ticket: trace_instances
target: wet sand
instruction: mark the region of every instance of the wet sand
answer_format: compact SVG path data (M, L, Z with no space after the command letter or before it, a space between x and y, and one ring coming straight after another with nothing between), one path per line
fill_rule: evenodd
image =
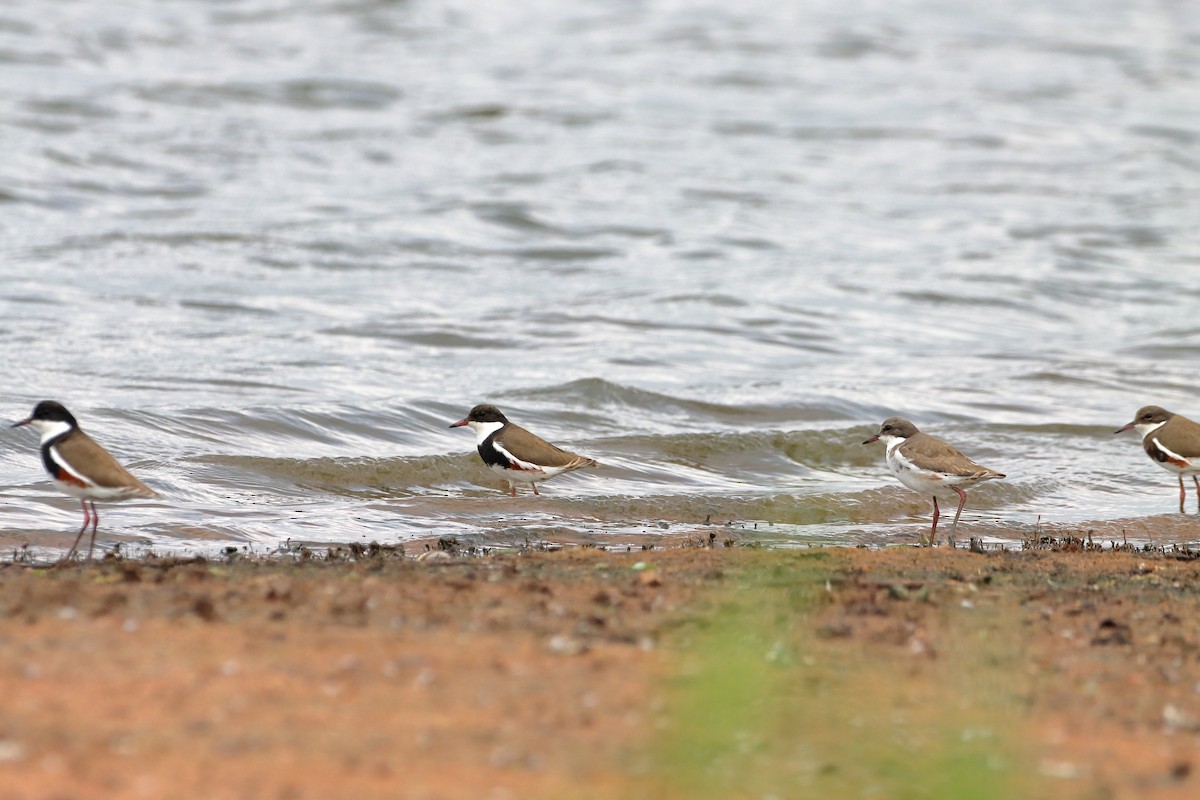
M280 798L332 797L499 798L761 797L850 796L876 784L919 797L965 796L944 782L940 763L971 763L963 741L983 754L976 779L996 797L1165 798L1196 796L1200 713L1200 562L1158 553L1032 551L984 554L911 548L771 551L716 546L620 553L581 548L472 557L439 553L419 560L386 549L293 561L114 560L50 570L7 564L0 575L0 798L133 797Z

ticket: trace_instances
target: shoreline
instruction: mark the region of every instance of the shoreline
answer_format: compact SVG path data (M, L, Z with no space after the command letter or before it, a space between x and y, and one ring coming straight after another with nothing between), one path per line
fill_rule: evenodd
M51 570L8 564L0 569L0 688L10 700L0 717L0 796L440 797L657 798L796 796L800 790L846 797L878 785L894 796L919 785L927 797L1186 797L1197 791L1194 752L1200 741L1200 564L1191 556L1110 550L972 552L909 547L778 549L717 546L622 552L583 547L466 557L439 550L419 561L382 548L347 559L115 559Z
M930 546L913 541L866 542L756 541L710 531L706 537L698 533L611 537L597 534L589 537L528 539L518 543L470 538L463 543L458 536L427 536L389 543L346 541L288 541L279 545L215 544L210 549L191 547L169 549L119 542L114 546L98 545L92 563L117 562L152 562L166 560L198 560L216 563L231 563L238 560L286 564L326 560L348 562L367 560L383 556L416 560L451 558L483 558L578 550L614 553L657 553L685 550L718 549L782 553L829 550L887 551L893 549L930 550ZM952 552L966 551L984 555L1012 553L1129 553L1187 559L1200 558L1200 539L1162 542L1144 538L1095 538L1086 530L1078 535L1057 536L1043 533L1018 540L985 541L977 537L961 540L952 549L943 540L931 550ZM19 566L43 569L55 567L66 548L44 546L25 541L20 545L0 545L0 567ZM79 567L89 563L77 557L71 565Z

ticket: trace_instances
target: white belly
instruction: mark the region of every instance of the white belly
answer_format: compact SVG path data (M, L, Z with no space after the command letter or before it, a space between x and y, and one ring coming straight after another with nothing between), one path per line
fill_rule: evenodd
M1200 459L1190 459L1175 453L1162 445L1157 439L1151 439L1157 448L1169 456L1168 460L1160 461L1156 458L1151 459L1157 464L1167 471L1180 476L1191 475L1200 473ZM1176 461L1182 462L1184 466L1179 465Z
M886 463L889 469L903 485L914 491L927 495L938 494L954 495L952 487L969 485L978 482L977 478L969 476L949 475L919 468L900 453L897 445L886 452Z
M1154 460L1159 466L1175 475L1184 476L1200 473L1200 464L1195 460L1190 461L1186 467L1177 465L1169 461L1161 462Z
M550 478L562 473L564 469L557 467L548 467L537 471L529 470L511 469L496 465L491 465L491 469L506 480L514 482L532 483Z
M935 474L926 471L918 470L909 463L901 459L893 458L890 453L886 461L889 470L904 486L919 493L927 495L941 491L951 491L945 481Z
M82 487L75 483L70 483L52 478L52 484L61 492L69 496L80 499L107 501L123 500L138 494L137 490L132 490L126 487L109 488L96 486Z

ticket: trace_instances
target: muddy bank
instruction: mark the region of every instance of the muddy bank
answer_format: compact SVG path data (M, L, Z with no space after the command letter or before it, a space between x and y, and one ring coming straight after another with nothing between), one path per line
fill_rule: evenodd
M719 547L624 553L584 550L413 560L384 550L299 562L115 561L50 571L10 564L0 573L0 797L408 797L415 798L856 796L877 787L888 797L1189 797L1200 791L1194 772L1200 725L1200 565L1151 554L1029 552L985 555L916 549L759 551Z
M616 796L627 775L612 765L633 762L643 733L653 728L652 688L665 663L658 640L708 583L720 580L723 553L655 554L654 569L633 569L637 557L575 551L540 555L419 562L383 553L357 562L123 562L58 570L0 569L0 694L8 698L0 712L0 797L509 797Z

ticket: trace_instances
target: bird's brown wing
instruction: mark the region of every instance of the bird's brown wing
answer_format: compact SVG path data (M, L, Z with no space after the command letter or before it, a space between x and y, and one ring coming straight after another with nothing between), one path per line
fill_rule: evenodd
M1151 448L1153 440L1157 438L1172 452L1187 459L1192 459L1200 457L1200 424L1180 415L1175 415L1163 426L1146 437L1143 442L1145 449L1154 457Z
M78 429L55 444L56 448L65 460L98 485L105 488L128 488L131 494L143 494L147 496L156 496L155 492L141 482L117 462L114 457L82 431Z
M544 440L519 426L510 423L495 440L497 444L514 457L524 462L544 467L553 467L569 470L598 465L594 460L564 450Z
M941 440L924 433L918 433L907 439L902 447L905 454L911 458L919 459L921 466L946 475L956 475L965 477L982 476L1002 477L1000 473L982 466L974 462L955 448Z

